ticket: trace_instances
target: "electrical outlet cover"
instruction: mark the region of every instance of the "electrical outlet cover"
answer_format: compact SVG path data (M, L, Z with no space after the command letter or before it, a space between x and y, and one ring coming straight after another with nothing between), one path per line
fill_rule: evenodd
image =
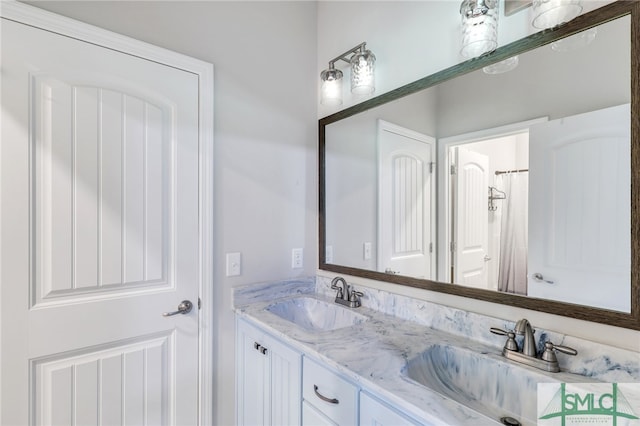
M292 251L292 269L296 269L304 267L303 266L303 249L301 248L294 248Z

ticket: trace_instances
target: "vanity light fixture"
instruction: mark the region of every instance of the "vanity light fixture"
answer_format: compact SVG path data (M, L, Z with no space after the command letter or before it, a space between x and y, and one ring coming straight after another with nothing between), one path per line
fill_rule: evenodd
M504 5L504 12L505 16L510 16L532 5L532 10L533 17L532 26L539 29L544 29L551 28L571 20L580 14L582 10L581 0L505 0Z
M462 42L461 55L466 58L473 58L496 49L497 45L498 5L498 0L465 0L461 3L460 12L462 20Z
M341 70L335 68L334 63L329 63L329 69L322 71L321 76L322 83L321 88L321 104L331 106L342 105L342 80L343 74Z
M532 22L532 26L539 29L543 29L552 28L558 25L568 22L580 14L582 10L581 0L533 0L532 5L533 13L534 17Z
M360 44L329 61L329 68L321 72L321 104L326 105L333 106L342 104L342 80L343 74L340 70L335 68L335 63L341 59L351 65L351 93L358 95L369 95L375 91L375 65L376 57L370 50L366 49L366 41Z

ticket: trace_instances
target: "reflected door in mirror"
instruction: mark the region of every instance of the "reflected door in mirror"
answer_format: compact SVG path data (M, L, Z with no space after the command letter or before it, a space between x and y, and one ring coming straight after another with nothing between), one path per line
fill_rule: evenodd
M378 271L420 278L433 279L435 272L435 254L433 248L433 236L435 228L434 207L435 202L434 193L433 160L435 149L435 138L380 120L378 135L378 154L379 158L378 179L379 190L378 201L379 228L378 249Z
M455 156L455 165L452 171L452 195L454 216L453 237L453 282L467 286L486 289L488 285L487 278L488 242L488 219L487 198L489 158L485 155L457 146L454 150Z
M627 104L556 120L534 126L530 129L530 193L529 296L564 301L630 313L630 264L631 260L630 221L630 105ZM593 283L585 292L584 283Z

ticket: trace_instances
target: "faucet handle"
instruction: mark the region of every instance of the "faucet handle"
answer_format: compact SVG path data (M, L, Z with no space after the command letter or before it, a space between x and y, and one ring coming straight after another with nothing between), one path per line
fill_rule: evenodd
M514 351L518 352L518 347L515 338L515 333L512 331L506 331L495 327L491 327L490 330L494 334L507 336L508 338L504 346L504 350Z
M577 350L574 349L570 347L559 345L555 345L550 342L546 342L548 343L552 345L553 345L553 349L566 354L574 356L578 354Z
M578 352L574 349L569 347L560 345L556 345L549 341L544 344L545 348L543 354L541 355L541 359L550 362L557 362L557 358L555 352L556 350L563 353L576 356Z
M360 297L364 296L364 294L362 292L354 290L351 290L349 297L349 301L358 301Z

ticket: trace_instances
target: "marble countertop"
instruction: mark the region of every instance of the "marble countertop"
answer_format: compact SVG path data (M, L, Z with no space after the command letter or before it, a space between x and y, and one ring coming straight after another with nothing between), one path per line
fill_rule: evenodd
M333 298L315 292L315 287L311 285L292 285L275 289L268 286L250 287L237 291L234 300L235 312L241 317L258 324L284 342L333 368L357 384L383 397L397 408L422 421L437 425L467 425L471 426L499 424L499 418L490 418L409 379L401 373L408 360L420 354L434 345L462 347L480 355L504 362L499 349L461 336L437 330L421 324L363 307L357 308L357 312L367 317L367 321L344 328L326 332L308 331L266 310L268 306L277 301L304 296L334 303ZM535 373L548 375L550 381L575 381L575 375L567 373L545 373L531 368ZM497 400L505 396L498 391Z

